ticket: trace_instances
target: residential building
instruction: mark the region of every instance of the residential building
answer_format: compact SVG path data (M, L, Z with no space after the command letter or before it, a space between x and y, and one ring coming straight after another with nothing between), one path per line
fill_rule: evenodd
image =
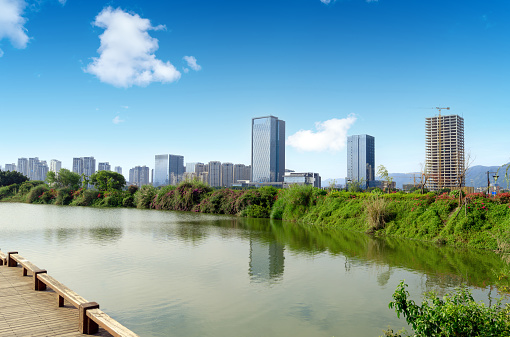
M155 155L155 163L153 184L155 187L167 185L177 185L183 180L184 176L184 157L179 155L164 154L162 155Z
M96 172L96 160L92 157L81 157L79 158L73 158L73 167L72 171L80 175L84 174L87 177L89 177Z
M432 191L440 190L444 188L454 188L459 186L459 179L463 180L462 176L464 172L464 119L457 115L450 115L442 116L438 116L426 118L425 126L426 140L426 166L429 177L427 181L427 188ZM460 187L465 186L465 181L460 181Z
M234 181L233 179L234 169L234 164L230 163L222 163L221 166L221 186L226 187L230 187Z
M5 171L12 171L10 172L16 171L16 164L14 163L10 164L5 164L4 172Z
M144 185L148 185L149 183L149 176L150 172L149 167L143 166L137 166L129 170L129 183L133 185L138 185L136 186L141 187Z
M203 163L193 162L189 163L186 163L185 170L185 172L196 173L195 168L197 164L202 164L203 166Z
M28 159L26 158L19 158L18 160L17 171L21 173L25 176L28 177Z
M61 161L54 159L53 158L50 162L50 166L49 169L51 172L58 173L60 170L62 165Z
M243 164L235 164L233 170L233 182L235 183L239 181L240 180L250 180L251 166L249 165L247 166Z
M83 158L73 158L73 161L72 172L76 173L80 175L84 174L83 173Z
M211 187L218 187L222 186L221 181L221 162L217 161L210 161L208 164L208 182Z
M285 121L281 120L273 116L252 118L252 138L251 161L251 177L253 182L283 182L285 166Z
M28 178L32 180L41 180L37 178L39 177L38 176L39 158L37 157L33 158L29 158L28 161Z
M99 163L98 164L98 171L111 171L111 164L110 166L109 162L101 162Z
M122 174L122 167L118 166L115 166L114 171L117 173Z
M371 187L373 186L369 183L375 179L375 137L364 134L362 135L353 135L348 137L347 142L347 181L354 181L359 182L362 188Z
M320 189L321 185L321 178L318 173L308 172L299 173L297 172L286 172L284 176L284 187L288 187L295 184L300 185L311 185Z
M208 166L203 163L195 163L194 168L194 173L195 173L198 178L202 172L208 172Z
M36 173L35 180L39 180L44 181L46 178L49 168L46 161L39 161L36 166Z

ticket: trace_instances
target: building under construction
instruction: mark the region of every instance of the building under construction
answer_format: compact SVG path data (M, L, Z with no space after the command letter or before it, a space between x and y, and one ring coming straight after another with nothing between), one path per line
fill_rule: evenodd
M432 191L436 191L445 188L458 188L460 179L462 179L461 186L464 186L464 119L457 115L451 115L441 116L441 108L439 108L439 115L434 117L426 118L426 165L428 178L427 183L427 188Z

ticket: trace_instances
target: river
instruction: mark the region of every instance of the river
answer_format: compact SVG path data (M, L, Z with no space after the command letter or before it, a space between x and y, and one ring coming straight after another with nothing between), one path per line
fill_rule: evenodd
M363 234L346 231L321 231L279 221L177 212L130 209L102 209L81 207L0 203L0 247L3 252L14 250L87 299L98 302L103 310L123 324L142 336L379 336L388 325L398 329L406 325L387 305L400 280L405 279L413 299L420 301L422 292L434 290L441 294L447 292L464 283L472 289L476 299L490 304L498 295L495 288L496 272L506 266L496 254L486 251L454 249L408 240L374 238Z

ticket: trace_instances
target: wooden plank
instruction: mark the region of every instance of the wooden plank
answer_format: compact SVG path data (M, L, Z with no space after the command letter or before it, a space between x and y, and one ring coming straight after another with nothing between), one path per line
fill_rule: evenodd
M107 330L111 335L118 337L137 337L139 336L121 324L99 309L91 309L86 311L87 316L94 321L100 326Z
M85 299L72 290L49 275L47 274L40 274L36 277L44 283L53 290L60 296L71 303L74 307L78 308L81 304L89 302ZM61 303L61 299L57 299L57 303Z

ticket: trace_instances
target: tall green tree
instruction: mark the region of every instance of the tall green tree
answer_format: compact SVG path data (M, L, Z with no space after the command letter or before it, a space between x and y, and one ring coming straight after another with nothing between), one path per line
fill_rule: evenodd
M79 189L81 182L81 178L79 174L70 171L67 169L63 168L57 173L49 171L46 178L46 182L51 186L59 188L64 188Z
M16 171L1 171L0 169L0 187L4 186L8 186L14 184L19 184L29 180L29 178L25 176L21 173Z
M388 188L388 193L390 193L391 185L393 178L389 176L388 170L383 165L379 165L378 168L377 172L377 176L381 177L381 178L387 182Z
M107 191L120 190L126 185L126 181L123 175L116 172L108 171L100 171L95 173L90 176L90 183L94 184L96 188L102 191Z

